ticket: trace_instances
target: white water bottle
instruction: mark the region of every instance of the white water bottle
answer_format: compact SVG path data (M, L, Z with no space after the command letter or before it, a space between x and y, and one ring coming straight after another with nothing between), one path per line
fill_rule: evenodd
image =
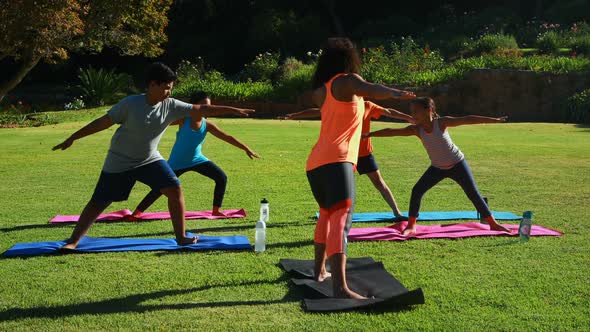
M265 223L269 221L269 203L265 197L261 202L260 212L260 216L259 220L264 222Z
M260 220L256 223L255 232L255 252L260 253L265 251L266 233L266 224L264 221Z
M529 240L532 226L532 219L533 215L532 211L528 211L524 212L522 220L519 226L519 236L520 242L526 242Z

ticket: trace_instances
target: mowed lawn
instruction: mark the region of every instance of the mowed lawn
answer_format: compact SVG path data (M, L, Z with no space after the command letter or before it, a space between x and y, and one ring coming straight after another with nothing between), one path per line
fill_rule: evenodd
M367 311L332 314L307 314L300 308L301 293L290 285L287 276L276 266L280 258L312 258L313 215L317 209L305 177L304 162L319 130L319 122L222 119L214 120L221 128L243 140L264 157L260 160L250 161L243 152L209 136L203 152L225 170L229 178L225 208L246 208L250 215L244 220L208 221L188 221L189 231L212 235L244 234L253 240L260 199L267 197L271 203L271 220L267 228L268 250L259 256L252 252L156 252L87 254L9 259L0 259L0 330L237 330L456 330L589 330L590 322L590 128L566 124L516 124L472 126L452 129L451 135L467 157L483 195L487 196L493 209L518 213L534 210L534 223L563 231L563 237L534 238L522 245L517 238L491 237L456 240L417 240L402 242L359 242L349 244L350 257L372 256L409 288L423 288L427 304L394 312ZM71 122L48 127L0 130L0 252L19 242L62 240L68 237L73 227L46 224L55 214L79 214L94 189L114 128L75 143L69 151L51 152L51 148L86 122ZM374 138L375 156L402 209L406 211L412 186L430 163L417 138ZM89 235L97 237L172 237L171 221L95 224ZM472 210L472 206L456 184L445 180L425 196L423 211L444 210ZM187 174L181 177L188 210L211 209L213 182L196 174ZM357 176L357 211L387 211L387 206L367 179ZM110 210L133 209L149 188L138 183L128 202L114 204ZM160 151L167 157L177 130L170 128L161 142ZM166 210L166 202L160 199L152 210ZM375 130L389 125L375 122Z

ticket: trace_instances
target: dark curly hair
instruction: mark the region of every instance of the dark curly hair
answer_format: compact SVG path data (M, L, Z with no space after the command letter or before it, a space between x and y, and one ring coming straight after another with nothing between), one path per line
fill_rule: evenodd
M357 49L350 39L346 38L329 38L322 48L322 52L319 58L317 66L313 77L312 84L313 89L316 89L322 86L336 75L342 73L352 73L357 74L360 72L361 60Z

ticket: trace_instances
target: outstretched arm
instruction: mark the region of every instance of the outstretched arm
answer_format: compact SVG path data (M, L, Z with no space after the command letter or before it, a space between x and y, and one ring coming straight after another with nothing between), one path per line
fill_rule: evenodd
M346 86L350 89L351 94L359 96L371 98L379 100L388 99L413 99L416 97L414 93L410 91L406 91L388 87L384 85L365 81L362 77L356 74L346 76L348 77Z
M454 127L464 125L478 124L495 123L502 123L508 121L506 116L498 118L488 117L484 116L470 115L469 116L457 117L453 117L447 116L440 118L441 124L445 127Z
M300 112L292 113L286 115L281 119L290 120L303 119L312 118L316 118L321 117L321 113L319 108L311 108Z
M114 123L110 116L107 114L93 121L79 130L73 134L63 142L53 147L52 150L64 150L68 148L72 145L74 141L82 138L96 133L111 127Z
M195 118L204 117L213 117L223 115L236 115L246 117L255 112L254 110L250 109L244 109L227 106L218 105L193 104L193 108L191 112L190 111L190 116Z
M251 159L260 158L260 156L252 150L245 144L240 141L234 137L224 132L218 127L210 121L207 121L207 130L214 136L232 145L241 149L246 152L247 156Z
M410 123L414 124L414 120L413 117L407 114L392 108L388 108L383 111L382 115L389 118L397 119L406 121Z
M363 138L377 137L381 137L404 136L410 136L417 135L417 131L416 126L412 125L404 128L388 128L380 130L366 134L363 135Z

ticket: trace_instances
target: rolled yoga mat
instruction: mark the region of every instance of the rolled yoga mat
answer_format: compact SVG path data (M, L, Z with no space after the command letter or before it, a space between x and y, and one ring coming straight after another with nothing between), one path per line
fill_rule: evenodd
M159 220L166 220L171 218L169 212L148 212L144 213L138 218L134 220L130 218L133 213L129 210L121 210L105 214L101 214L96 221L102 222L107 221L136 221ZM198 211L194 212L188 211L185 214L185 220L202 219L207 219L212 220L216 219L245 218L247 212L243 209L235 210L226 210L222 211L226 216L213 216L211 211ZM48 222L51 223L77 223L80 215L57 215Z
M458 220L477 220L479 217L476 211L439 211L437 212L420 212L418 220L421 221L435 221ZM394 216L392 212L361 212L353 214L353 222L388 222L393 220ZM493 216L498 220L520 220L523 218L511 212L502 212L492 211ZM402 214L407 217L407 211ZM316 213L316 218L319 218L319 213Z
M80 242L76 250L67 252L90 253L115 252L138 251L168 251L183 250L190 251L213 250L248 250L252 248L247 237L243 236L212 236L198 235L198 241L195 245L179 246L174 239L158 239L144 238L140 239L128 238L100 238L84 237ZM44 255L60 253L60 248L67 243L64 241L56 241L52 242L43 242L21 243L15 245L2 254L5 257L28 256ZM186 236L193 236L190 232Z
M313 280L313 268L314 262L310 260L281 259L279 265L293 277L292 282L304 291L304 310L311 312L330 312L365 309L370 308L393 309L406 306L424 303L424 297L421 289L410 291L406 288L394 277L385 270L383 264L375 261L369 257L364 258L352 258L347 260L347 278L348 286L354 291L362 295L375 298L364 300L343 299L334 297L331 277L320 284Z
M348 235L348 241L404 241L410 239L435 239L446 238L450 239L483 236L518 236L518 231L519 225L502 224L513 232L509 233L490 230L488 225L475 222L458 224L440 225L417 225L417 233L410 236L403 236L402 233L408 222L401 222L390 226L373 228L352 228ZM531 231L531 236L560 236L564 233L533 224Z

